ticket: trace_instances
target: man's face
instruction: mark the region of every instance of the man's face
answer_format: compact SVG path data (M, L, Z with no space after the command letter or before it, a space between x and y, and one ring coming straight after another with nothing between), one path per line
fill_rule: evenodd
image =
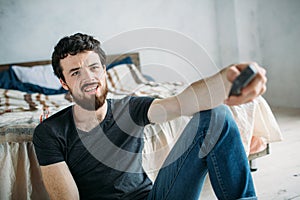
M107 88L106 79L105 74L106 76L105 66L103 66L98 55L92 51L84 51L86 52L79 53L75 55L69 55L65 58L59 61L63 70L62 72L65 78L65 82L62 80L60 80L64 89L69 90L73 97L75 102L80 106L85 109L90 110L96 110L102 106L105 102L106 96L108 91Z

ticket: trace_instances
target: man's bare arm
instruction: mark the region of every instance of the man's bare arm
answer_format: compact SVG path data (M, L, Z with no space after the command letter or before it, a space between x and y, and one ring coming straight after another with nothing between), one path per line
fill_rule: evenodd
M149 109L148 116L151 122L158 123L168 121L180 116L190 116L200 111L214 108L224 103L231 105L237 105L249 102L261 94L265 92L266 88L265 84L266 84L265 70L257 65L256 63L252 63L257 67L258 73L254 79L247 87L242 90L242 95L235 98L235 96L228 98L229 91L233 80L238 76L240 72L247 67L249 63L243 63L245 64L232 65L222 70L218 73L210 77L194 82L181 93L175 96L164 99L158 99L154 100Z
M79 193L75 182L70 172L66 163L64 162L61 162L57 163L45 166L40 166L44 183L51 200L78 200L79 198Z

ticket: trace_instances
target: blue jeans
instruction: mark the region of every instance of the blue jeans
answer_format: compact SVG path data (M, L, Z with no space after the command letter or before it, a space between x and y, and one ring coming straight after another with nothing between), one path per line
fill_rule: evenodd
M184 130L182 134L168 156L156 179L152 189L147 198L147 200L153 199L158 200L181 200L185 199L190 200L198 200L200 195L207 172L208 172L213 189L218 199L257 199L246 154L243 146L237 126L230 112L226 106L220 106L214 109L196 113Z

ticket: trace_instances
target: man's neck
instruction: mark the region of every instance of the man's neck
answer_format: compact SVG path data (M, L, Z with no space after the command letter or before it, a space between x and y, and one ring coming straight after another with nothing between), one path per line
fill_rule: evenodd
M101 107L94 111L91 111L84 109L78 105L76 104L75 103L74 110L74 117L75 123L77 128L83 131L89 132L91 130L104 120L105 117L107 112L107 101L105 101L105 102Z

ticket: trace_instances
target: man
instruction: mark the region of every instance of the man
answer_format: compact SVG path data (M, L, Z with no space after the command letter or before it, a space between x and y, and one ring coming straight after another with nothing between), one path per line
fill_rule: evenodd
M61 39L56 46L52 55L52 63L54 71L60 80L62 86L72 94L75 104L53 115L38 126L35 130L33 139L44 182L51 199L171 199L198 199L205 177L208 171L216 196L220 199L256 199L255 191L245 152L242 145L238 130L227 108L220 104L237 105L251 101L266 90L266 83L265 70L252 62L258 71L254 80L243 90L240 96L227 97L232 82L249 63L234 65L227 67L215 75L204 80L200 80L192 84L179 94L165 99L155 99L148 97L126 97L120 100L106 99L107 91L105 61L105 55L100 46L100 42L88 35L79 33ZM167 158L154 183L150 181L142 166L143 132L143 127L150 123L159 123L171 120L184 115L193 116Z

